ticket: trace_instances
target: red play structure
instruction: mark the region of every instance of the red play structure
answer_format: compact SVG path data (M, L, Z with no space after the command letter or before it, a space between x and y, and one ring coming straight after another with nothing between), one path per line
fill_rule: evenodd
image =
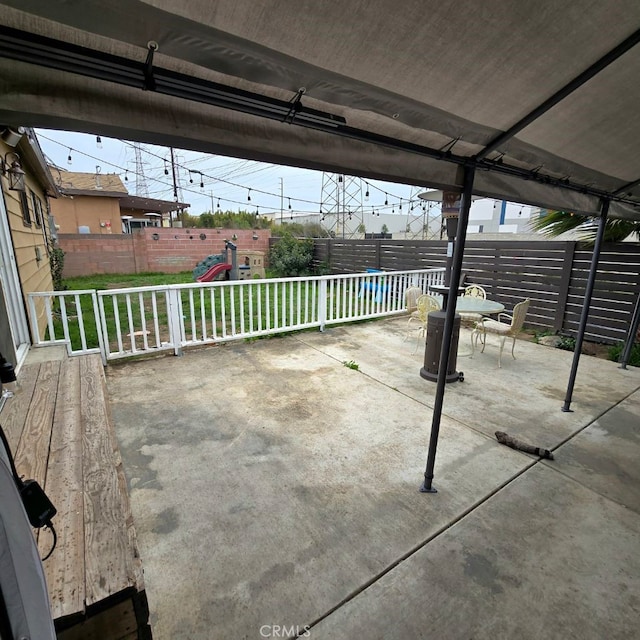
M195 279L198 282L208 282L213 280L220 274L225 271L229 271L233 268L231 264L219 263L214 265L203 274Z

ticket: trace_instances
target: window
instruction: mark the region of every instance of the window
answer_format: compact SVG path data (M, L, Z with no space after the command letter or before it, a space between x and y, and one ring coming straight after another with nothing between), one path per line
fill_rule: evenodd
M23 222L27 226L31 227L31 217L29 207L29 201L26 192L22 191L23 192L19 192L20 196L20 200Z
M38 196L32 191L30 191L31 198L34 215L34 220L37 227L42 227L43 217L42 206L42 202Z

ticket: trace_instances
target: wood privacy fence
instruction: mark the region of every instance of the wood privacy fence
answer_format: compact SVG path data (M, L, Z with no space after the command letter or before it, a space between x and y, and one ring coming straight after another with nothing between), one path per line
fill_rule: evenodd
M577 332L592 253L591 247L575 242L547 241L467 241L462 269L468 283L480 284L486 289L488 297L501 303L509 310L519 301L527 297L532 299L525 323L529 327L556 331L564 335L573 335ZM636 300L640 292L640 245L635 243L603 245L585 338L590 341L612 343L625 340ZM316 239L314 249L314 262L329 266L331 273L361 272L368 268L391 270L425 269L445 266L446 242L413 240L360 240Z

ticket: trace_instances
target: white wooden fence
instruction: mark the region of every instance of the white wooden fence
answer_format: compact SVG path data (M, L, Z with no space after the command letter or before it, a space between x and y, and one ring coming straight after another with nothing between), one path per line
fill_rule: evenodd
M316 327L323 331L324 326L399 314L405 311L404 292L410 286L419 286L426 294L434 285L442 285L445 268L393 272L374 272L327 276L179 284L118 289L39 292L28 294L28 300L34 345L65 344L70 355L100 352L105 364L108 360L170 350L179 355L184 347L257 337ZM46 326L42 332L37 319L37 307L46 315Z

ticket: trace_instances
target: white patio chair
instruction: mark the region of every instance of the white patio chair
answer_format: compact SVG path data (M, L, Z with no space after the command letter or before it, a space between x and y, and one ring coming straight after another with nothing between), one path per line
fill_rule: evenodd
M486 345L486 335L490 333L498 335L500 340L500 347L498 361L498 367L501 367L501 357L505 342L508 337L512 337L512 357L515 359L514 353L516 337L522 328L530 303L530 299L527 299L515 305L512 315L501 313L498 316L498 320L493 320L485 317L479 322L473 330L471 338L473 352L477 346L478 337L481 337L482 345L481 353L483 352Z
M412 319L418 319L417 306L417 300L423 293L422 289L416 286L413 286L406 289L404 295L405 301L405 305L409 318L407 328L407 335L405 341L408 337Z
M418 328L417 341L414 353L416 352L420 343L420 337L425 335L427 330L428 315L433 311L437 311L441 310L441 304L437 299L429 295L423 294L417 300L417 308L416 315L409 319L417 319L421 325Z
M461 325L468 327L474 327L477 322L481 321L483 317L481 313L467 312L460 312L461 321ZM466 287L462 296L486 299L486 292L484 288L479 285L474 284Z

